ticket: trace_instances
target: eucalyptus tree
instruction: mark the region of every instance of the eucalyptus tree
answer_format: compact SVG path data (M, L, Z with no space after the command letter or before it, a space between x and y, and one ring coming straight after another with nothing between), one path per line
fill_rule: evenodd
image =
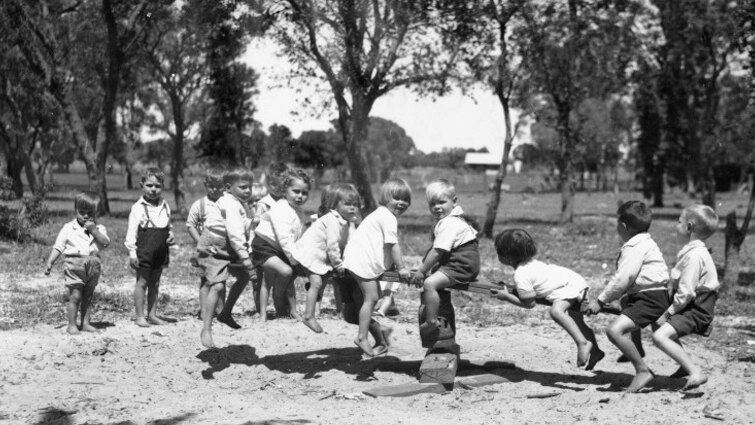
M364 202L364 211L372 211L376 206L369 180L366 153L364 147L369 129L369 116L375 102L382 96L400 87L414 88L422 93L432 92L443 93L448 90L448 78L457 68L463 53L459 41L453 38L444 38L456 25L453 12L454 2L430 1L360 0L274 0L266 2L266 12L272 23L271 34L282 47L284 53L294 66L293 78L318 79L327 85L337 112L338 127L342 130L342 145L349 161L352 178Z

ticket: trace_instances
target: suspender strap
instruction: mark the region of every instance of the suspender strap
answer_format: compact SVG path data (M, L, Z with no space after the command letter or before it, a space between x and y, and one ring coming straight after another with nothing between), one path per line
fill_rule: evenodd
M147 219L147 227L156 227L154 223L152 221L149 215L148 208L146 204L142 204L144 209L145 215Z

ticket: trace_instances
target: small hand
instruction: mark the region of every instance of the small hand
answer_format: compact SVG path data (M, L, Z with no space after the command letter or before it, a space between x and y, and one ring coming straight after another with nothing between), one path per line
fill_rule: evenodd
M402 281L409 281L409 280L411 276L411 270L407 268L403 268L398 271L399 277Z
M595 299L591 301L585 306L583 313L587 315L594 315L600 312L601 308L601 306L597 299Z
M139 265L139 261L137 257L135 256L130 256L129 261L130 266L135 269L137 269Z
M656 326L660 327L661 326L668 321L669 316L668 311L666 311L658 318L656 322L655 321Z
M506 287L501 287L503 288L495 289L490 289L491 295L493 297L498 299L499 300L506 300L506 295L510 294L509 293Z
M52 266L51 264L47 264L45 270L44 274L49 276L51 272Z
M96 223L92 220L86 220L84 224L84 228L90 233L92 233L95 229L96 231Z
M168 246L171 246L175 244L175 237L172 231L170 232L169 233L166 242Z
M409 284L415 286L420 287L423 285L425 278L425 274L418 270L412 274L409 281Z

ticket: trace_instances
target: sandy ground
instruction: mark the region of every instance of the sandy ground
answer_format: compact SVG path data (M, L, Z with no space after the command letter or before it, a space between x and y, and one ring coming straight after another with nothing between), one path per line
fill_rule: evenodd
M318 335L288 318L261 323L256 316L237 316L244 329L235 331L217 324L214 339L221 349L205 350L199 344L200 322L186 315L173 325L138 328L128 316L115 319L97 334L66 335L62 326L43 325L0 332L0 423L107 424L170 424L187 423L262 424L367 424L386 423L481 424L488 423L549 424L593 423L608 424L739 424L755 424L755 345L747 345L752 332L743 333L741 346L722 346L713 339L691 338L686 347L710 374L710 379L693 398L679 391L685 381L663 377L677 369L674 363L647 342L647 361L658 376L646 393L625 395L621 390L631 380L631 366L614 362L618 354L601 331L598 337L608 356L590 373L575 367L576 352L569 337L547 318L547 311L541 307L528 313L526 320L510 326L476 326L461 319L456 340L462 346L460 376L494 372L508 382L472 389L457 387L443 394L421 394L403 398L371 398L361 392L374 387L414 382L424 351L420 345L411 305L399 305L405 313L401 322L384 320L394 328L392 350L385 356L364 360L352 342L357 329L333 317L320 320L326 332ZM754 329L755 320L744 318L718 318L715 332L737 333L739 329ZM607 321L603 318L593 322L599 330Z

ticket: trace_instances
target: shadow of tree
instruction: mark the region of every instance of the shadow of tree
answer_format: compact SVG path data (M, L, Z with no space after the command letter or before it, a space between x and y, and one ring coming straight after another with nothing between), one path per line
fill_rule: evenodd
M72 416L77 411L67 411L51 406L40 410L40 416L35 424L38 425L73 425L74 423Z

